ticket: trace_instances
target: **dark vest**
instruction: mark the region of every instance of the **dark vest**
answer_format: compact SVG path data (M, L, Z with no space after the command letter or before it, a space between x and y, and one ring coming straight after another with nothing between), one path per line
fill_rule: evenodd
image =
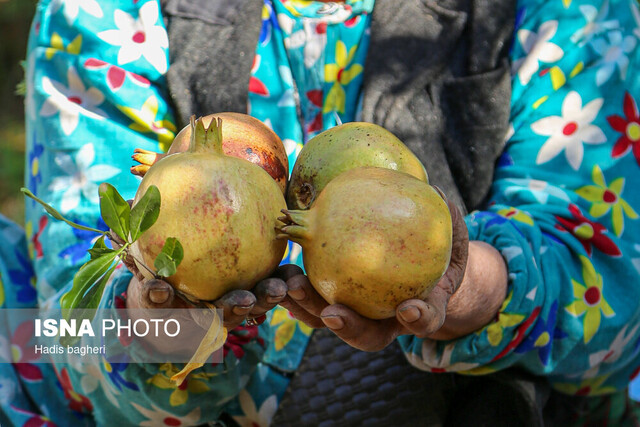
M478 207L489 191L495 160L501 151L508 126L510 107L510 76L507 59L513 27L515 0L482 1L478 0L377 0L372 17L371 40L364 72L363 120L381 125L399 137L423 162L433 183L443 189L447 196L468 210ZM259 0L166 0L163 5L169 31L171 64L168 74L168 85L180 125L185 125L192 114L203 115L223 111L246 112L250 71L259 35L263 2Z

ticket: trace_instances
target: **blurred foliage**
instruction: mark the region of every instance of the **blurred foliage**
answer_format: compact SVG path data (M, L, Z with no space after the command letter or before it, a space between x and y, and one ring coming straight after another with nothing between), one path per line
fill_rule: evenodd
M23 185L25 160L24 113L23 98L16 93L16 88L23 79L24 74L20 63L25 59L27 42L29 30L36 8L36 0L0 0L0 123L0 139L2 146L0 152L0 212L20 224L24 224L24 197L18 189Z
M4 123L0 130L0 141L2 141L2 150L0 156L0 213L6 216L19 224L24 225L24 211L25 197L20 191L24 181L25 149L24 145L25 138L23 122L15 119L10 119Z

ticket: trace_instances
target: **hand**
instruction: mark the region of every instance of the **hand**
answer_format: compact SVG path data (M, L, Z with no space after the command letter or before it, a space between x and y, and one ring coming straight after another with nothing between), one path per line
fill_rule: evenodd
M313 288L298 266L282 266L279 273L286 282L288 289L288 295L280 304L287 309L297 318L311 327L318 328L326 326L344 341L353 347L366 351L378 351L384 348L400 335L412 334L420 338L441 338L449 336L445 324L448 303L451 297L457 290L462 282L466 268L469 246L468 232L462 214L453 202L447 202L451 214L453 228L452 251L450 265L433 290L425 300L413 299L404 301L396 307L396 317L380 320L374 320L362 317L348 307L339 304L329 305Z
M223 324L229 330L233 329L248 319L258 319L280 302L286 295L287 286L283 280L275 278L267 278L258 283L251 291L233 290L212 303L217 307L223 310ZM188 308L195 307L192 303L177 295L173 288L168 282L158 279L144 280L140 281L134 272L134 277L130 282L127 293L127 308L141 308L145 309L154 308Z
M228 293L212 303L217 307L223 310L223 324L229 330L233 329L248 319L259 319L278 304L286 295L287 287L283 279L273 278L268 278L259 282L251 291L237 290ZM132 257L128 255L124 261L125 266L133 273L134 277L129 284L127 292L127 308L138 309L169 308L190 308L195 307L192 303L176 294L173 288L168 282L158 279L147 280L139 270ZM115 248L125 243L112 231L110 237ZM133 200L128 200L130 206Z

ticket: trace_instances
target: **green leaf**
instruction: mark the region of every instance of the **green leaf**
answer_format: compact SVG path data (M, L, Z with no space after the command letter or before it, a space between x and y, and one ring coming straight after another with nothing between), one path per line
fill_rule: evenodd
M77 229L94 232L104 235L108 233L104 231L74 223L63 217L58 211L48 204L34 195L31 191L24 187L20 189L26 196L34 200L43 206L46 211L53 217L58 220L60 220Z
M89 261L82 266L74 276L72 289L61 298L60 302L62 310L82 308L80 304L84 296L99 279L109 270L117 256L125 249L121 248L120 250L107 253Z
M151 185L140 200L135 205L131 210L130 224L131 240L133 243L139 237L141 233L149 229L156 221L160 212L161 199L159 190L155 185Z
M179 241L175 238L167 238L160 253L154 261L154 265L157 271L157 275L164 277L169 277L176 273L177 268L183 259L184 253L183 248Z
M87 251L91 256L92 260L97 258L103 255L109 253L116 251L107 247L104 241L105 237L103 234L95 243L92 248Z
M106 225L112 229L124 242L128 241L130 224L130 206L112 185L107 183L102 183L99 187L99 191L101 215Z
M118 264L114 264L102 277L95 285L90 288L82 298L79 305L80 308L86 310L94 310L98 308L101 299L106 285L111 276L117 267Z
M99 280L99 281L89 288L79 301L78 305L72 312L66 311L65 316L66 320L75 319L79 325L84 319L88 319L89 321L93 321L104 291L106 285L109 279L115 270L118 264L114 264L109 269ZM60 345L74 345L81 338L70 336L64 336L59 339Z

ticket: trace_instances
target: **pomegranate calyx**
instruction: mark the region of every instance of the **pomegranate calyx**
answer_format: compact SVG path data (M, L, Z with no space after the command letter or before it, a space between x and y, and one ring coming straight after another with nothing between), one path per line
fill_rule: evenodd
M312 222L310 217L312 213L311 211L295 210L288 210L284 209L280 211L285 215L277 219L285 225L277 230L279 233L276 237L279 239L284 239L286 238L300 244L304 241L309 240L311 237L310 227Z
M190 119L191 131L192 129L189 150L189 152L214 152L223 156L223 151L222 144L223 140L222 135L222 119L218 118L211 120L208 127L206 127L202 116L196 120L193 114Z

